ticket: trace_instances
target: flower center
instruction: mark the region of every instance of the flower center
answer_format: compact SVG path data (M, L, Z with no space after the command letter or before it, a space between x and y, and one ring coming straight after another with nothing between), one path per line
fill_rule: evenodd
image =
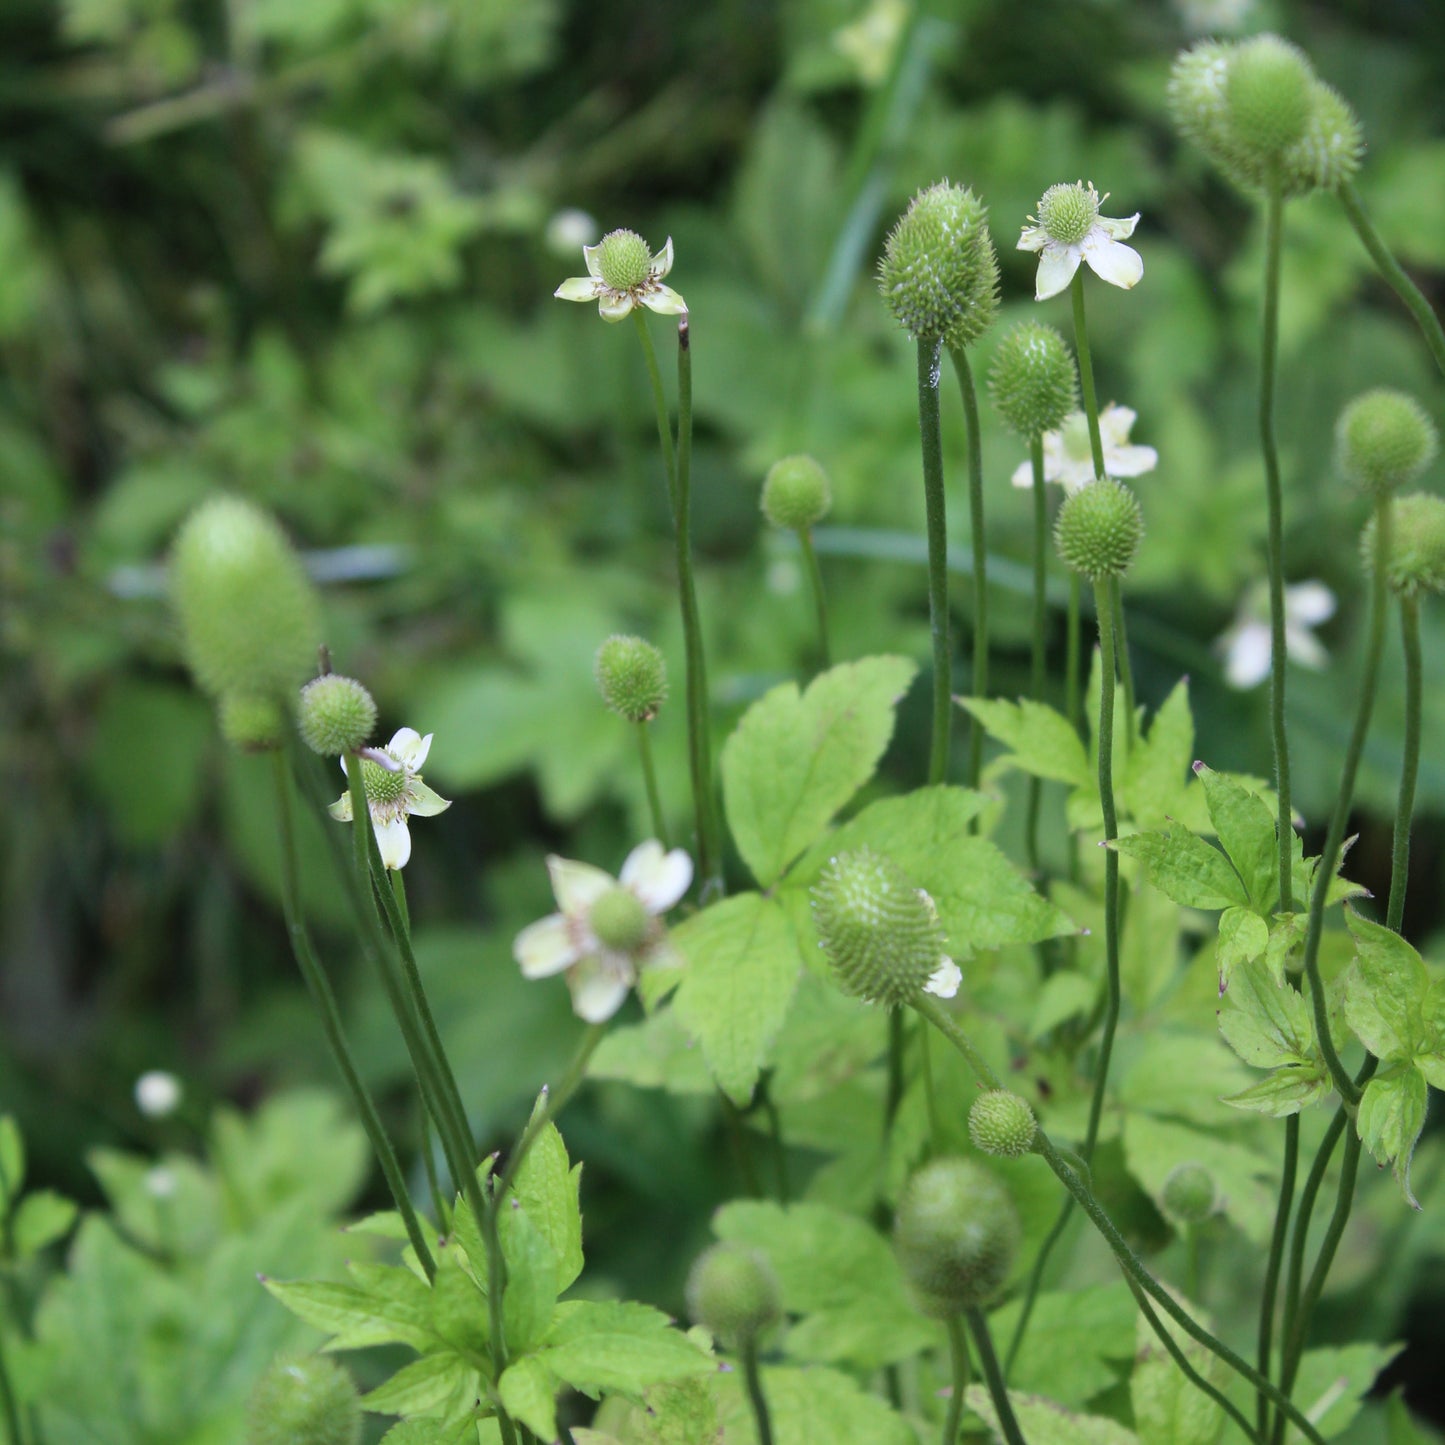
M647 939L651 921L644 905L630 890L622 886L615 886L595 900L590 911L589 920L593 933L605 947L619 952L632 953L637 951Z
M597 255L598 267L603 281L610 289L620 292L631 292L642 286L648 279L651 266L651 255L648 245L641 236L632 231L623 229L611 232L601 241Z
M369 759L363 759L361 764L363 787L369 803L394 804L403 798L406 790L407 776L404 770L391 772Z
M1092 460L1092 446L1089 433L1087 417L1083 412L1072 414L1066 418L1061 427L1061 442L1066 457L1073 462L1087 462Z
M1063 245L1074 245L1082 242L1094 225L1099 215L1100 198L1092 185L1085 186L1082 182L1070 185L1060 184L1049 187L1039 202L1038 223L1051 239Z

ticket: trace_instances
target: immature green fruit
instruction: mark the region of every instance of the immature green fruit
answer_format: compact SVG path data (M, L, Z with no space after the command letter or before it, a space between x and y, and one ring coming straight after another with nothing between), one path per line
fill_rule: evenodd
M222 496L202 504L186 519L176 537L170 560L169 591L180 622L186 659L199 687L214 695L286 698L298 687L313 662L319 629L317 596L299 560L277 523L267 513L238 497Z
M816 459L806 455L794 455L775 462L765 477L760 506L770 523L779 528L801 532L810 529L830 511L832 500L828 476Z
M1123 576L1133 562L1143 535L1142 510L1131 488L1112 478L1102 478L1080 489L1066 499L1055 522L1055 541L1060 557L1068 567L1094 582Z
M1227 143L1228 110L1226 95L1232 46L1226 43L1205 40L1178 54L1172 66L1167 95L1171 117L1180 133L1197 144L1217 163Z
M907 1004L924 988L945 957L945 940L936 910L925 894L911 884L896 862L865 847L833 858L812 889L811 903L820 943L847 993L892 1007Z
M1429 494L1415 493L1392 499L1390 549L1386 570L1387 585L1397 594L1408 597L1445 592L1445 499ZM1372 515L1361 536L1361 551L1367 574L1373 573L1376 547L1376 518Z
M989 327L998 310L998 260L987 226L987 209L969 189L943 181L917 194L888 237L879 267L879 288L896 321L917 340L940 341L951 348L967 346Z
M1339 468L1345 478L1365 492L1377 494L1395 491L1415 480L1435 456L1439 438L1433 422L1414 398L1404 393L1383 388L1366 392L1348 404L1338 420L1336 431L1336 451Z
M730 1348L740 1348L756 1338L757 1334L781 1317L779 1285L770 1263L760 1251L730 1241L711 1245L694 1263L687 1282L686 1297L689 1315Z
M969 1111L968 1126L971 1140L981 1152L997 1157L1016 1158L1031 1152L1037 1133L1037 1125L1032 1109L1021 1096L1006 1090L996 1089L984 1092L975 1099Z
M630 722L646 722L655 717L667 695L666 665L661 652L649 642L637 636L613 635L599 647L594 664L595 677L605 705Z
M632 890L620 885L615 885L599 896L588 911L588 924L599 942L605 947L618 953L635 953L646 943L653 930L652 917L641 900Z
M303 686L299 697L297 720L300 733L307 746L320 755L334 757L356 751L369 740L377 718L377 706L370 692L358 680L337 674L324 674Z
M1307 59L1297 48L1277 36L1262 34L1238 45L1230 59L1225 87L1225 104L1229 139L1242 155L1258 165L1281 156L1285 150L1304 136L1312 111L1314 75Z
M1283 156L1283 166L1286 192L1304 192L1314 189L1334 190L1358 171L1365 150L1361 125L1352 107L1339 93L1316 78L1311 86L1311 111L1304 134Z
M218 712L221 731L227 742L243 751L258 752L273 750L281 744L285 722L283 711L279 703L271 697L227 694L219 699Z
M1058 428L1077 407L1078 384L1076 368L1062 336L1054 328L1028 320L1009 329L994 354L988 380L991 399L1006 425L1016 434L1031 439Z
M1215 1213L1218 1207L1218 1193L1214 1176L1204 1165L1194 1162L1185 1162L1176 1166L1166 1178L1161 1193L1161 1202L1166 1213L1182 1224L1199 1224Z
M627 229L618 229L604 236L595 253L598 269L605 285L617 292L629 292L641 286L647 280L652 257L647 243L639 234Z
M362 1414L357 1391L348 1372L328 1356L314 1355L299 1359L275 1361L261 1377L251 1395L248 1411L247 1445L357 1445L361 1435Z
M917 1291L925 1312L943 1318L987 1304L1003 1286L1015 1261L1022 1234L1018 1213L1005 1186L986 1168L961 1158L941 1158L926 1165L911 1178L899 1203L894 1228L895 1247L904 1272Z

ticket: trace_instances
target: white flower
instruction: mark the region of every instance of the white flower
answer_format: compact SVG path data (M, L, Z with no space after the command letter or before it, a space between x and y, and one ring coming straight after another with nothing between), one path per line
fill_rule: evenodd
M1121 242L1133 235L1140 214L1122 220L1099 216L1099 207L1108 196L1100 197L1092 185L1052 185L1040 200L1038 216L1029 218L1036 223L1023 229L1017 248L1041 254L1036 281L1036 300L1043 301L1060 293L1069 285L1083 260L1102 279L1122 289L1132 289L1143 276L1143 260L1136 251Z
M1271 674L1272 640L1267 583L1257 583L1244 594L1234 624L1217 640L1216 649L1224 658L1225 679L1231 687L1243 690L1258 686ZM1310 580L1284 589L1285 635L1288 659L1314 669L1323 668L1329 658L1311 629L1331 618L1336 608L1335 596L1322 582Z
M159 1070L150 1070L138 1077L134 1087L134 1097L139 1111L148 1118L158 1119L168 1117L178 1108L182 1097L182 1087L178 1078L170 1072Z
M566 279L553 294L558 298L578 302L598 301L602 318L613 322L622 320L639 304L659 314L684 315L688 309L681 295L661 282L673 266L673 248L670 236L661 252L652 255L644 238L627 229L609 232L597 245L582 247L588 276Z
M1059 482L1070 495L1095 481L1095 472L1086 414L1075 412L1066 417L1060 429L1045 433L1042 439L1044 478L1046 482ZM1129 444L1129 434L1137 416L1132 409L1110 403L1099 413L1099 425L1104 454L1106 476L1117 478L1137 477L1157 467L1158 455L1153 447ZM1011 480L1014 487L1029 488L1033 485L1032 463L1026 460L1013 473Z
M402 869L410 857L411 843L407 821L409 815L431 817L452 806L423 782L420 775L432 742L432 733L423 738L412 728L400 728L383 750L365 749L361 757L362 781L381 858L387 869ZM353 817L349 790L330 806L331 817L348 823ZM365 755L382 752L392 767ZM347 758L339 759L343 772L347 772Z
M651 839L635 848L625 861L618 879L591 865L549 855L547 865L559 911L527 927L515 938L514 955L526 979L546 978L565 971L575 1013L590 1023L603 1023L619 1010L643 966L673 958L660 917L684 896L694 875L690 857L680 849L665 853L661 844Z
M565 208L555 213L546 223L544 238L547 249L564 260L573 255L578 248L584 248L595 242L599 232L597 221L586 211L576 208Z
M961 969L948 955L941 955L939 963L923 987L923 992L943 998L955 998L962 982ZM929 893L923 889L917 889L917 894L927 908L935 923L939 920L936 905Z

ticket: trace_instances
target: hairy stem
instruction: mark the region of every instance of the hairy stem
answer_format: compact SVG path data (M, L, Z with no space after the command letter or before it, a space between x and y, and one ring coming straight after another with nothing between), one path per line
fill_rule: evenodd
M744 1343L741 1350L745 1384L757 1432L759 1445L773 1445L773 1437L767 1403L760 1376L756 1339L750 1336Z
M1030 682L1030 694L1035 701L1043 702L1046 676L1046 640L1048 621L1047 586L1047 566L1049 535L1041 434L1029 439L1032 476L1033 555L1033 603ZM1042 780L1031 774L1028 783L1025 828L1025 853L1031 873L1039 875L1038 830L1042 791Z
M1399 600L1406 686L1403 755L1394 826L1391 877L1386 923L1396 934L1401 931L1408 880L1411 829L1420 751L1422 710L1422 672L1418 597L1402 594Z
M648 721L642 720L635 724L639 756L654 834L664 849L670 849L671 845L662 807L654 763Z
M957 1445L970 1375L970 1361L963 1317L955 1313L945 1321L950 1353L951 1390L948 1400L942 1437L942 1445Z
M1299 1115L1295 1114L1286 1117L1284 1153L1275 1217L1261 1295L1258 1331L1257 1361L1260 1373L1268 1377L1271 1365L1275 1311L1279 1279L1288 1232L1299 1154ZM1257 1397L1256 1409L1258 1430L1262 1436L1268 1431L1270 1411L1268 1399L1262 1394Z
M944 782L947 773L952 715L951 678L951 647L948 599L946 513L939 401L939 366L941 346L937 340L919 339L917 343L918 403L925 499L929 574L929 596L933 665L933 712L928 781L932 786Z
M999 1425L1007 1445L1027 1445L1012 1408L985 1316L978 1307L965 1309L964 1314L978 1354L983 1375L999 1419Z
M963 347L950 347L950 355L958 379L966 426L973 584L973 624L972 695L980 700L987 696L989 665L989 640L984 488L979 419L976 391L966 351ZM982 763L984 728L976 718L970 724L966 782L971 789L978 786Z
M825 589L816 551L812 538L811 529L804 528L797 533L814 602L817 623L819 656L822 669L827 670L832 665Z

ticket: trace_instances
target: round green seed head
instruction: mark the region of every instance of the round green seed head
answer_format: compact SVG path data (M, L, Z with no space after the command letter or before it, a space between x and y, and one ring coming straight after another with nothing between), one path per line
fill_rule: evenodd
M1051 185L1040 199L1037 209L1037 223L1051 239L1063 245L1074 245L1082 242L1099 217L1100 199L1093 187L1079 183Z
M1226 89L1232 46L1207 39L1180 53L1173 63L1167 94L1169 109L1176 128L1183 136L1197 144L1217 163L1226 145L1227 115Z
M1166 1178L1161 1193L1161 1202L1166 1213L1182 1224L1200 1224L1218 1210L1218 1193L1214 1176L1204 1165L1194 1162L1185 1162L1176 1166Z
M326 674L311 680L301 691L298 704L298 729L307 746L322 756L338 756L352 752L366 744L376 723L377 706L372 696L360 681L337 674Z
M608 948L623 953L637 952L647 940L652 929L652 920L641 900L628 888L618 885L603 893L592 905L589 911L589 924L598 941Z
M991 399L1007 426L1016 434L1030 439L1056 429L1077 406L1078 380L1075 365L1062 336L1052 327L1031 321L1018 324L1006 333L994 354L988 377Z
M1016 1257L1022 1234L1019 1216L1007 1189L995 1175L976 1163L958 1158L941 1158L928 1163L911 1178L898 1205L894 1229L895 1249L904 1272L914 1287L925 1312L941 1318L986 1305L1004 1285Z
M609 233L601 240L595 253L601 278L606 285L614 290L626 292L641 286L647 279L651 262L651 252L646 241L639 234L627 229L620 229Z
M981 1152L998 1157L1020 1157L1032 1151L1037 1132L1037 1124L1031 1107L1021 1096L1006 1090L997 1089L984 1092L976 1098L969 1111L968 1126L971 1140Z
M1055 522L1055 543L1061 559L1072 570L1095 582L1124 576L1134 559L1143 536L1142 510L1131 488L1112 478L1099 479L1067 497Z
M769 522L780 528L800 532L809 529L825 516L832 506L830 482L822 466L811 456L796 455L781 459L773 464L766 476L761 497L761 507Z
M603 641L596 655L593 672L606 707L631 722L646 722L655 717L667 695L667 673L663 654L654 646L639 636L615 635Z
M1445 499L1430 494L1416 493L1392 499L1390 553L1386 569L1387 584L1396 594L1412 598L1445 592ZM1376 518L1372 516L1365 528L1361 540L1362 557L1367 574L1373 574L1376 551Z
M820 942L845 991L869 1001L898 1007L914 999L940 965L945 954L945 938L934 907L925 894L913 886L891 859L864 848L833 858L812 889L812 910Z
M250 1396L246 1445L357 1445L361 1437L362 1413L357 1392L348 1372L329 1356L316 1355L294 1360L277 1360L262 1375Z
M271 697L227 694L218 699L219 722L223 737L233 746L248 752L268 751L280 746L285 722L283 711L279 703Z
M369 803L386 805L398 803L405 795L407 784L407 776L404 769L392 770L364 757L361 761L361 774L364 793Z
M1356 398L1343 410L1336 427L1336 451L1339 468L1345 478L1365 492L1376 494L1395 491L1413 482L1433 459L1438 447L1438 435L1433 422L1414 398L1395 390L1375 389Z
M779 1283L766 1257L759 1251L737 1243L723 1242L709 1247L694 1263L686 1285L686 1298L689 1316L729 1347L738 1348L755 1338L759 1332L781 1318Z
M180 625L185 656L197 684L209 694L283 698L291 696L312 666L320 629L317 596L300 562L277 523L267 513L238 497L222 496L202 504L184 522L177 535L170 558L169 590Z
M1360 166L1364 150L1363 131L1354 110L1340 94L1316 78L1312 83L1310 116L1304 134L1285 153L1283 159L1284 182L1287 192L1305 192L1315 189L1333 190L1354 176Z
M1305 134L1312 109L1314 76L1308 60L1296 47L1274 35L1265 34L1240 43L1230 57L1225 96L1229 140L1239 153L1253 162L1265 162L1279 157Z
M919 193L888 237L879 267L879 288L893 316L916 340L937 340L952 348L970 345L992 322L998 310L998 262L987 226L987 209L969 189L943 181Z

